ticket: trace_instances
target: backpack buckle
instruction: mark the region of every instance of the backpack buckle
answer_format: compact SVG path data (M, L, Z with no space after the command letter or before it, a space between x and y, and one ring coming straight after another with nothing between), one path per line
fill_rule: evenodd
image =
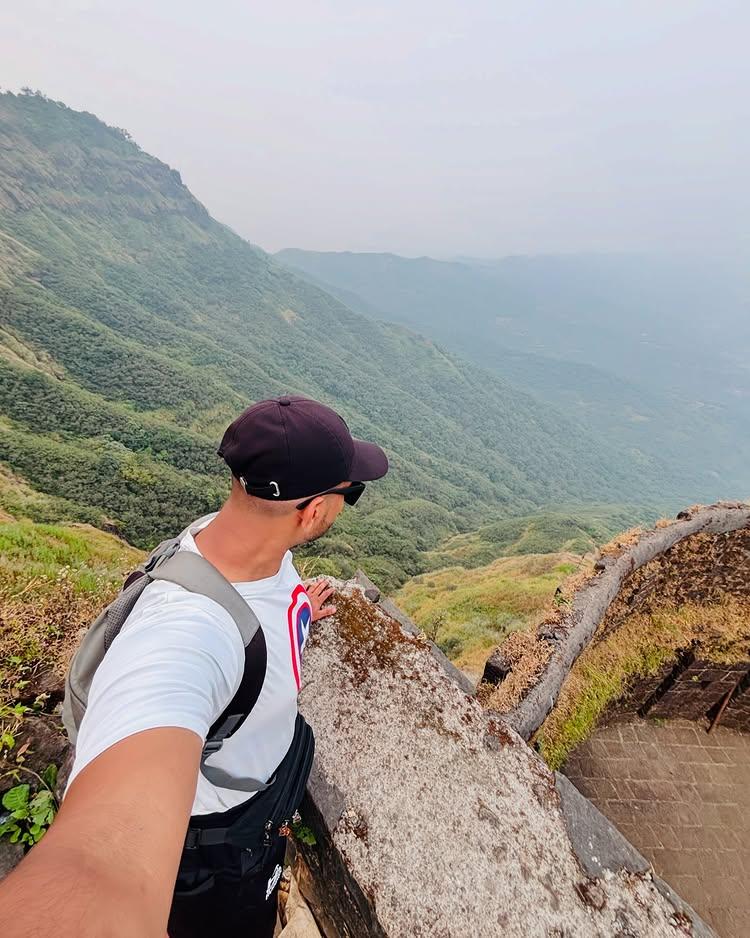
M164 552L156 554L149 558L144 567L145 573L150 573L163 563L172 557L178 552L180 547L179 543L174 543L167 548Z
M203 759L206 759L220 750L223 744L223 740L211 739L207 739L203 747Z

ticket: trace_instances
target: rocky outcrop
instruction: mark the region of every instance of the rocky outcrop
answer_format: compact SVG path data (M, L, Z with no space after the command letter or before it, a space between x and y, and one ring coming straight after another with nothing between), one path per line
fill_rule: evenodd
M361 586L339 583L336 616L314 625L308 643L300 707L316 731L317 751L302 818L314 830L316 845L298 845L311 874L306 896L326 938L384 938L390 936L445 938L486 935L521 936L675 936L681 934L711 934L690 909L651 876L648 865L584 798L567 790L517 734L462 689L434 655L428 642L405 628L366 596Z
M300 890L297 878L287 870L281 882L281 888L279 892L279 914L282 926L278 932L278 938L322 938L312 913Z

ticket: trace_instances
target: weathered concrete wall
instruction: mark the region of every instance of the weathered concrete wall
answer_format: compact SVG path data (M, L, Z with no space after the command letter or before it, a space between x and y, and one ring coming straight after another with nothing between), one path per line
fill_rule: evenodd
M316 833L316 846L299 845L314 878L312 907L328 938L381 936L448 938L500 935L509 937L668 936L711 933L667 887L651 879L647 864L588 802L555 777L522 739L460 688L432 653L428 642L409 632L366 597L361 587L349 583L340 587L337 615L314 625L308 643L300 708L316 731L317 751L303 819Z

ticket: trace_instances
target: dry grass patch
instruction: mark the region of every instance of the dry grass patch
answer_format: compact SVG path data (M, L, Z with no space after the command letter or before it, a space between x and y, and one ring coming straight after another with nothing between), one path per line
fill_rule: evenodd
M38 525L27 520L0 524L0 704L31 698L43 683L44 689L61 681L82 629L87 626L121 586L124 574L138 565L143 555L115 537L85 525L68 526Z
M481 676L487 656L500 642L519 631L533 630L554 607L555 591L568 574L581 569L582 559L578 555L562 552L555 554L515 556L499 559L486 566L470 569L451 567L413 578L394 597L397 603L454 662L458 667L477 679Z
M588 736L608 706L620 698L634 677L653 675L665 663L675 659L681 649L691 648L698 657L724 664L750 660L750 602L727 597L723 602L711 604L690 603L677 607L664 606L648 613L629 617L614 631L591 644L581 655L566 679L556 705L536 735L540 751L551 768L559 768L572 750Z
M546 642L538 640L535 634L519 631L511 634L503 644L502 651L512 670L502 683L497 687L487 684L480 685L477 696L484 707L506 713L521 700L530 686L537 680L544 670L552 653L552 647Z
M601 547L599 551L600 556L610 556L618 554L636 545L644 533L643 527L634 527L618 535L609 542Z

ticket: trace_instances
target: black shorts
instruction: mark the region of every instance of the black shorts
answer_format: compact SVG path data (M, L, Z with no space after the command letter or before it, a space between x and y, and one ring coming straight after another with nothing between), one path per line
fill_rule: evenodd
M277 896L284 863L286 840L278 836L272 848L257 863L247 849L227 844L183 850L169 919L168 934L172 938L272 938L277 916Z

